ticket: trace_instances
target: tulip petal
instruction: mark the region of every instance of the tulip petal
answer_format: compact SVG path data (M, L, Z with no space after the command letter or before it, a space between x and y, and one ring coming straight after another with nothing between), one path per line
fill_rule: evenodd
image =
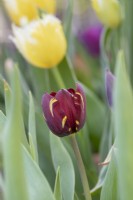
M44 94L42 98L42 106L45 118L46 118L46 122L51 131L56 135L60 137L66 136L79 131L83 126L85 122L86 112L86 101L84 92L82 86L79 84L77 84L76 92L74 89L70 88L68 90L64 89L59 90L57 93L53 92L49 94Z

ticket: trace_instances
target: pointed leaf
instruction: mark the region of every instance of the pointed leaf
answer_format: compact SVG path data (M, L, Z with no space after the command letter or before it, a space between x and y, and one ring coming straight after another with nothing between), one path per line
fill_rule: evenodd
M29 153L23 145L22 149L23 149L24 162L26 174L27 183L27 187L29 192L30 198L32 200L55 200L54 195L47 180L37 164L36 163L31 157Z
M101 191L101 195L100 200L120 200L119 194L118 192L118 188L117 181L118 183L117 168L116 157L114 151L113 149L113 151L111 161L108 168L104 183Z
M133 196L133 183L132 179L133 175L133 154L132 156L133 148L133 96L132 89L130 84L129 77L128 77L125 65L125 61L124 56L122 52L119 52L118 58L116 66L117 66L116 77L116 82L114 88L115 88L114 95L114 107L115 127L115 133L117 138L118 154L118 182L120 190L120 199L123 200L132 200Z
M67 151L63 145L60 138L59 138L51 133L50 134L50 140L53 163L56 171L59 165L60 169L61 175L60 173L61 179L61 188L64 200L73 200L74 196L75 181L75 177L73 165L70 157Z
M62 200L61 188L60 181L60 167L58 167L56 175L56 177L54 189L54 195L56 200Z
M26 178L24 168L23 158L21 148L21 139L23 132L21 128L21 114L22 110L21 105L21 97L20 86L19 75L17 67L13 67L11 74L12 92L10 111L8 112L6 125L3 131L4 136L3 141L4 162L4 166L5 186L5 200L29 200L28 192L27 189Z
M29 104L29 140L30 146L32 150L33 155L34 153L34 158L36 161L37 163L38 161L38 156L37 147L36 132L36 126L35 115L35 111L33 99L31 92L29 94L30 101Z

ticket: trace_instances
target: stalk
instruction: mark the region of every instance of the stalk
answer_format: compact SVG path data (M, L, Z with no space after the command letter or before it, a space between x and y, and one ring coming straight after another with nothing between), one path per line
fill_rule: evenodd
M78 167L82 183L85 197L85 200L89 200L93 199L91 197L90 190L87 177L84 165L82 159L78 145L76 139L75 134L72 134L70 137L71 142L73 150L74 151L77 162ZM52 69L53 74L57 82L59 87L61 88L65 88L65 85L59 72L57 68L58 67L56 67Z

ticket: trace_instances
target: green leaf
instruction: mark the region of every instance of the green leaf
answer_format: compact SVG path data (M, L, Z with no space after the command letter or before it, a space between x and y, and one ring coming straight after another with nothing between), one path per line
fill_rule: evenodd
M102 187L105 179L105 177L107 170L107 166L103 166L100 171L98 181L94 188L91 190L91 193L92 197L101 190Z
M1 137L3 132L2 131L4 127L6 119L6 117L2 111L0 109L0 137ZM1 145L0 144L0 146L1 146Z
M91 147L90 138L88 136L88 129L87 124L85 124L83 129L79 132L76 134L76 138L78 142L78 144L83 162L85 166L87 177L89 177L89 184L90 188L92 188L96 182L97 180L97 173L92 156L92 151ZM78 190L77 193L78 195Z
M122 52L119 52L118 57L117 63L116 64L117 68L116 73L116 82L114 86L115 89L114 94L114 114L115 132L117 141L116 143L118 147L118 182L120 190L119 192L120 194L120 199L123 200L132 200L133 196L133 179L132 181L133 173L133 154L132 156L133 148L133 95L132 90L127 73L125 65L125 61L124 56Z
M63 195L63 199L66 200L73 200L74 198L75 179L75 175L73 165L70 157L67 151L63 145L60 138L59 138L51 133L50 134L50 138L51 150L53 162L56 171L58 167L60 167L61 185L61 190Z
M113 132L114 127L113 120L112 121L113 116L111 114L113 113L108 113L107 111L106 116L106 117L104 125L104 129L100 144L100 162L103 162L105 159L113 143L113 136L114 130Z
M87 103L87 122L89 129L92 141L95 149L97 149L99 145L99 144L103 131L105 119L105 108L101 101L98 98L93 92L84 86L85 91L86 95Z
M3 88L4 84L4 80L3 82L4 79L2 75L0 73L0 96L3 97L4 97L4 86Z
M66 35L67 41L69 41L71 32L72 19L73 15L73 4L74 4L73 0L68 0L68 2L66 3L68 3L65 15L67 16L64 16L64 20L65 19L63 23L65 35Z
M2 111L0 111L0 169L2 167L3 161L3 157L2 144L3 140L2 142L3 136L3 130L6 120L6 118Z
M25 168L27 183L27 187L29 192L30 198L30 200L55 200L54 195L47 180L37 164L32 158L29 153L23 145L22 150L23 150L24 162Z
M6 80L3 80L4 84L3 83L4 87L5 102L6 112L7 116L8 114L10 115L11 100L12 96L16 94L13 94L11 88ZM22 111L21 112L20 120L21 122L21 127L20 127L22 131L23 132L21 136L22 136L22 141L26 148L29 149L28 142L26 137L24 124L22 116ZM21 84L21 81L19 69L17 69L18 71L18 75L19 81ZM22 102L21 90L21 86L20 89L20 102ZM12 71L10 70L8 73L8 75L11 76ZM10 78L12 77L8 77ZM22 105L20 106L22 107ZM22 110L22 108L20 109Z
M55 183L54 190L54 195L56 200L62 200L61 188L60 181L60 167L58 167L57 170Z
M35 111L33 99L31 92L29 94L29 140L30 148L32 152L32 154L36 162L38 163L38 155L37 148L36 133L36 126L35 115Z
M4 87L5 101L6 113L7 115L10 109L11 103L11 89L9 85L6 81L5 79L4 81Z
M120 200L119 194L118 192L118 188L117 181L118 183L117 169L117 165L115 151L117 150L113 150L112 154L111 163L110 161L109 165L105 179L101 192L101 195L100 200Z
M5 200L29 200L28 192L27 189L26 178L24 168L23 157L21 149L21 138L23 134L22 126L21 125L22 121L21 114L22 110L21 105L21 99L20 84L19 73L17 67L14 67L11 72L12 93L10 111L8 111L7 119L4 130L3 134L3 144L4 162L4 166L5 186Z
M5 190L4 185L4 181L1 174L0 175L0 199L3 200L4 200L4 198L3 193L4 195L4 188Z
M76 193L74 195L74 200L79 200L79 199Z

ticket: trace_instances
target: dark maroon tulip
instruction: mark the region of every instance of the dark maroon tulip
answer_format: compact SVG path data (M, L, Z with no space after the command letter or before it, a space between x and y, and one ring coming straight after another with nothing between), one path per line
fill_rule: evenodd
M79 131L83 126L85 122L86 114L86 100L84 92L82 87L80 84L76 84L76 90L72 89L73 88L67 89L62 89L57 92L53 92L49 94L45 93L42 98L42 107L44 115L45 120L50 130L56 135L60 137L66 136Z
M111 73L109 69L106 70L105 78L106 92L108 103L111 108L113 104L113 97L112 99L113 93L113 87L115 79L115 76Z

